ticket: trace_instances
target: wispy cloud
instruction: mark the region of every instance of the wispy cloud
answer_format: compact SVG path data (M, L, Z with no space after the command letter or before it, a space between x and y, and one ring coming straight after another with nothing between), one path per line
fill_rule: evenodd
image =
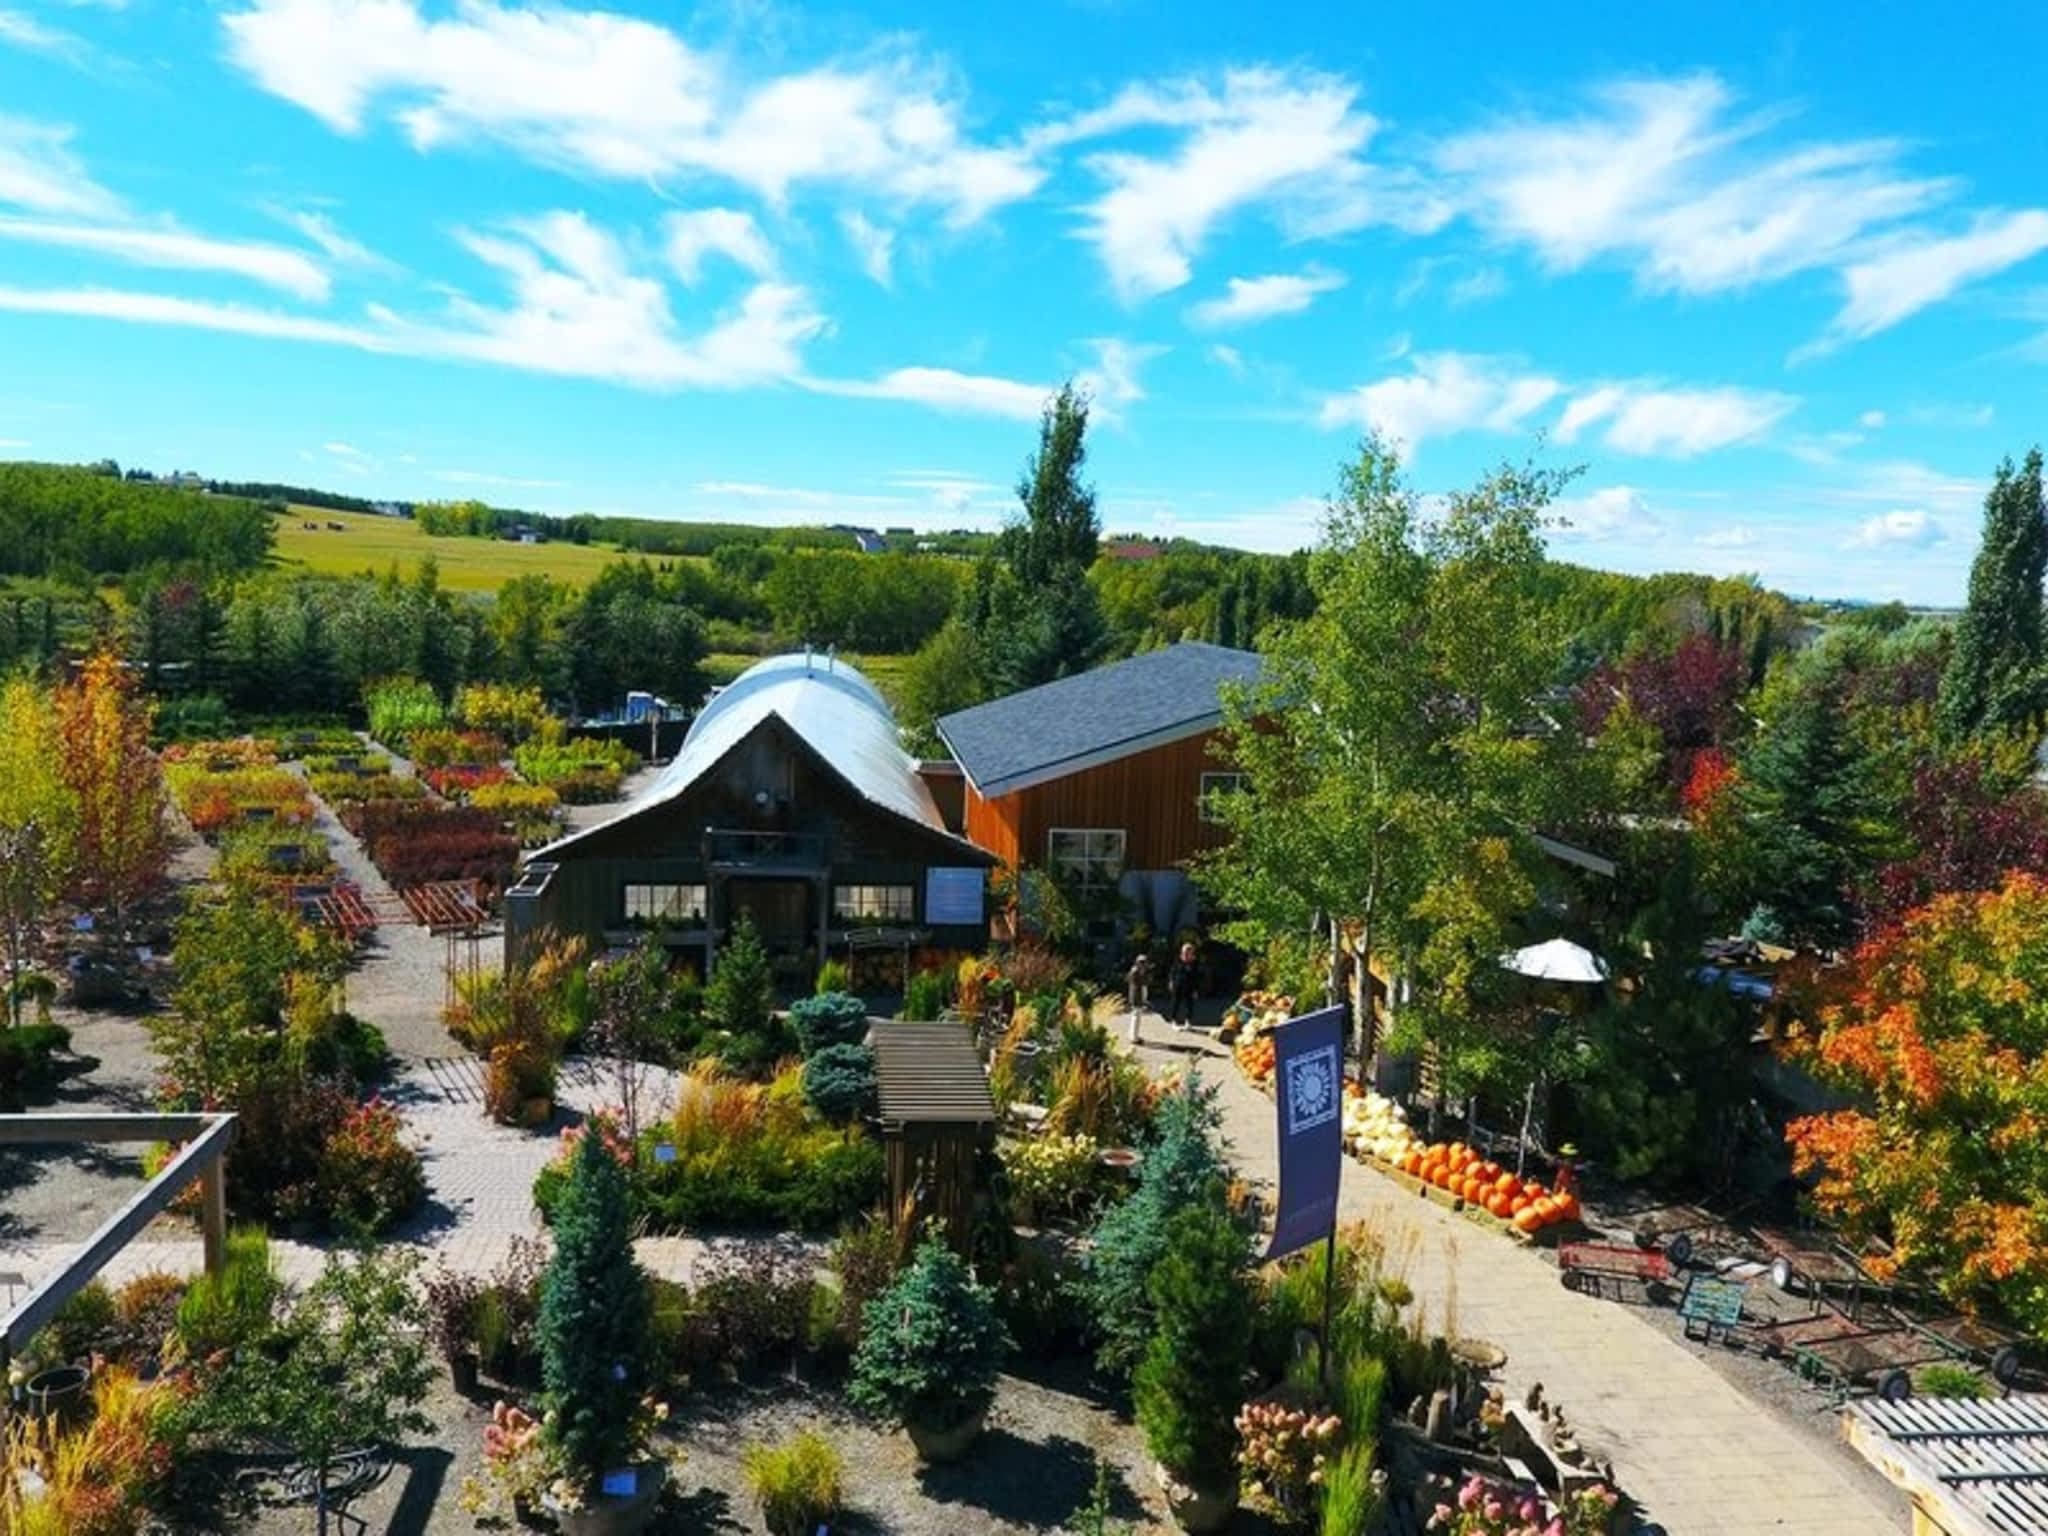
M395 264L342 231L328 214L314 210L296 209L278 209L277 215L338 265L366 272L388 274L398 270Z
M849 397L910 402L948 413L995 416L1022 421L1037 420L1053 390L1050 386L944 368L911 366L892 370L872 380L807 379L800 382L815 391Z
M558 489L564 486L565 482L553 479L511 476L488 472L460 469L440 469L426 472L428 478L441 483L466 486L518 489Z
M858 210L847 210L840 215L841 227L861 269L872 281L884 288L892 287L895 232L886 226L878 225Z
M74 134L71 128L0 115L0 203L39 214L64 217L106 217L119 212L120 200L93 180L71 146Z
M700 278L706 256L718 254L758 277L771 275L778 269L774 250L750 212L725 208L707 208L672 214L665 221L666 248L671 266L686 284L695 284Z
M26 12L0 6L0 46L11 46L56 57L74 63L83 61L90 53L89 46L83 38L74 33L47 25Z
M1605 423L1604 442L1610 448L1627 454L1685 458L1758 438L1797 407L1797 399L1780 393L1731 387L1705 389L1634 384L1601 385L1573 397L1559 421L1556 435L1561 442L1572 443L1588 426Z
M0 240L60 247L143 266L196 271L217 271L245 277L306 300L326 299L331 285L326 270L301 251L265 242L222 240L176 230L114 224L86 224L0 217Z
M1198 327L1216 329L1245 325L1275 317L1305 312L1322 295L1344 287L1344 275L1312 267L1300 273L1267 275L1253 278L1230 278L1224 295L1192 305L1187 318Z
M1846 303L1824 336L1802 352L1809 354L1874 335L1949 297L1967 285L1999 273L2048 249L2048 211L1981 213L1966 233L1941 238L1921 233L1899 237L1845 268Z
M1945 536L1940 526L1924 509L1899 509L1874 516L1859 524L1848 542L1851 547L1864 549L1898 547L1920 548L1943 542Z
M941 70L901 50L764 78L745 78L728 57L693 48L665 25L617 13L473 0L437 17L413 0L246 0L224 18L230 60L262 88L304 108L340 133L357 134L380 112L398 123L418 150L490 141L531 159L623 181L689 175L721 177L778 203L798 186L849 185L902 205L932 207L961 227L1036 190L1044 174L1019 147L974 143L963 127L964 111Z

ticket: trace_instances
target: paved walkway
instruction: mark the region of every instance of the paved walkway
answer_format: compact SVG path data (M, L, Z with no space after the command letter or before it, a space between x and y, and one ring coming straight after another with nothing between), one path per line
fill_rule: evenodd
M1670 1536L1729 1536L1796 1531L1805 1536L1877 1536L1910 1528L1904 1501L1869 1473L1769 1407L1745 1396L1702 1361L1624 1307L1566 1290L1546 1260L1346 1158L1340 1194L1341 1218L1370 1222L1387 1236L1390 1253L1406 1253L1405 1277L1436 1328L1493 1341L1507 1352L1506 1389L1517 1399L1536 1381L1566 1412L1584 1445L1614 1466L1618 1482ZM1218 1088L1234 1159L1244 1175L1270 1188L1277 1175L1273 1104L1237 1071L1226 1050L1203 1033L1175 1037L1162 1021L1148 1020L1140 1056L1154 1070L1193 1064Z

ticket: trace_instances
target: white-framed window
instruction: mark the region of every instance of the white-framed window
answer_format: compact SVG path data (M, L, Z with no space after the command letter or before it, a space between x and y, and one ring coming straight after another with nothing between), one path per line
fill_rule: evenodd
M1123 872L1126 849L1126 832L1122 829L1055 829L1048 833L1048 864L1054 873L1088 891L1115 887Z
M835 919L841 922L877 922L910 923L915 921L915 888L910 885L848 885L835 887L833 895Z
M708 891L704 884L650 884L628 883L623 886L624 917L630 922L663 923L701 922L706 918Z
M1242 793L1246 787L1246 776L1238 772L1203 772L1200 776L1198 796L1198 813L1202 822L1210 824L1220 824L1223 819L1217 809L1217 799L1224 795Z

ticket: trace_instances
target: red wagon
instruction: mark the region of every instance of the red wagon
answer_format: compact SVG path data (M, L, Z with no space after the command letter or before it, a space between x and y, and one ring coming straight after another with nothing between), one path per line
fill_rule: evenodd
M1597 1296L1606 1294L1611 1281L1613 1300L1625 1299L1630 1286L1638 1287L1647 1301L1660 1302L1666 1298L1673 1273L1672 1263L1665 1253L1654 1249L1646 1250L1631 1244L1561 1243L1558 1253L1562 1281L1567 1288Z

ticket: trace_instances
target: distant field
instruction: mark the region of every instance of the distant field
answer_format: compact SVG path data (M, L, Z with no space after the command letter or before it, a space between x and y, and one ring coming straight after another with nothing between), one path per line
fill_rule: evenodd
M873 682L894 707L900 707L900 688L903 670L912 658L902 655L849 655L845 658ZM705 669L712 684L721 685L729 683L761 658L750 654L727 652L712 652L705 658Z
M428 554L437 559L442 587L456 591L494 591L508 579L537 572L574 585L589 583L605 565L625 557L615 548L556 543L528 546L503 541L458 537L430 538L412 520L296 506L277 520L276 557L280 563L318 574L352 575L367 571L380 574L395 564L402 576L409 576Z

